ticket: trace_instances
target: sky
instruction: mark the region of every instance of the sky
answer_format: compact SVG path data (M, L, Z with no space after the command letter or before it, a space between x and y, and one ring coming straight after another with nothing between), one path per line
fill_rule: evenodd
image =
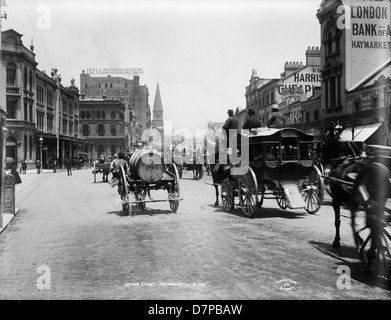
M192 131L206 128L208 121L224 122L227 117L227 109L246 108L245 91L250 79L253 67L257 70L257 75L262 78L279 78L287 61L305 61L305 52L308 46L320 46L320 26L316 16L321 0L244 0L240 1L230 0L193 1L187 0L154 1L86 0L71 1L59 0L42 1L32 0L6 0L7 20L3 20L3 30L14 29L23 35L22 40L27 48L33 40L39 70L45 70L49 75L52 67L57 67L62 77L62 84L69 87L72 77L80 88L80 73L89 68L142 68L143 72L140 76L140 84L149 87L149 103L152 110L158 82L166 121L171 121L174 130L185 129Z

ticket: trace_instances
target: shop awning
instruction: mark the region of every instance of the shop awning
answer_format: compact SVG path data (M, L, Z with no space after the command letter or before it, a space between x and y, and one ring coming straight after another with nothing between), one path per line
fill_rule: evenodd
M354 128L354 141L360 142L364 142L375 133L382 123L373 123L375 124L371 124L356 126ZM352 141L352 128L350 127L346 127L348 128L345 128L341 135L341 139L344 141Z

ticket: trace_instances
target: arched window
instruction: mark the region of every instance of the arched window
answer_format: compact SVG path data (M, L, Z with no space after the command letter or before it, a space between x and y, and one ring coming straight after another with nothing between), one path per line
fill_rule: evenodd
M117 135L117 131L116 126L115 124L111 124L110 126L110 130L111 136L115 136Z
M85 111L81 111L80 113L81 119L85 119L86 115Z
M101 112L99 111L97 111L97 119L99 120L101 116Z
M90 119L91 115L90 111L87 111L86 114L86 118L89 119Z
M11 63L9 64L7 64L6 75L6 82L7 86L9 86L14 87L16 84L16 71L17 69L15 64Z
M110 116L112 119L115 119L116 115L115 111L111 111Z
M105 111L102 111L102 116L101 114L103 120L104 119L106 118L106 114Z
M82 136L89 136L90 132L90 130L89 125L85 124L83 124L82 129Z
M105 134L105 128L103 124L98 124L97 129L98 136L104 136Z
M96 119L96 113L97 112L93 111L91 113L91 119L94 120Z

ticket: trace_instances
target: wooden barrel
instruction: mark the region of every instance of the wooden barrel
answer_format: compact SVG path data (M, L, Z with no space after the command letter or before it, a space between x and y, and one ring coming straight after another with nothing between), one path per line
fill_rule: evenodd
M164 170L164 166L163 159L161 154L155 150L151 149L142 149L134 152L131 157L129 162L130 172L135 179L139 178L147 182L154 182L159 180L163 176Z

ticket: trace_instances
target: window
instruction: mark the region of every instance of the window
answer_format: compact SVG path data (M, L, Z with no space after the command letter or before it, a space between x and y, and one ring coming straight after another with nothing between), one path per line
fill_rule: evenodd
M82 129L82 136L89 136L90 132L90 130L89 125L85 124L83 124Z
M314 119L315 121L319 120L319 112L320 111L316 110L314 112Z
M305 120L306 122L310 122L310 114L311 113L307 112L305 114Z
M370 107L375 108L379 108L380 104L379 103L379 97L375 97L373 98L372 99L372 106Z
M12 119L16 119L16 100L8 100L8 98L6 103L7 113L7 118Z
M24 120L27 121L28 121L28 101L25 97L24 102Z
M90 119L91 115L90 111L87 111L86 114L86 118L89 119Z
M16 65L12 63L7 65L6 76L6 82L7 86L9 86L14 87L16 84Z
M330 77L330 105L331 107L335 107L336 105L336 80L334 76Z
M361 109L361 101L354 101L354 111L360 111Z
M97 129L98 136L104 136L105 134L105 128L103 124L98 124Z
M111 155L117 154L116 153L116 146L115 145L111 145L110 151L111 149Z
M29 159L33 159L32 154L33 156L33 140L31 135L29 138Z
M101 112L99 111L98 110L96 114L98 115L96 116L98 120L99 118L100 120L101 114Z
M102 119L104 119L106 118L106 114L105 111L102 111L102 115L101 113Z
M108 84L106 82L105 84L105 88L108 88Z
M34 102L30 101L29 106L29 121L32 122L33 122L33 103Z
M85 111L81 111L80 113L81 119L85 119L86 115Z
M33 90L33 74L31 70L29 72L29 91L32 92Z
M114 119L116 118L116 114L115 111L111 111L110 116L113 120Z
M110 82L110 88L114 87L113 86L112 82L111 84Z
M100 155L104 153L104 146L102 145L98 145L98 155Z
M28 80L28 74L26 66L24 69L23 79L24 83L24 90L27 90Z
M298 153L297 142L297 138L284 138L282 141L282 161L285 161L298 160Z
M48 107L53 107L53 91L50 89L48 89L47 94L47 103Z
M111 136L115 136L117 135L117 131L116 126L115 124L111 124L110 126L110 130Z
M96 113L97 112L93 111L91 113L91 119L94 120L96 119Z

